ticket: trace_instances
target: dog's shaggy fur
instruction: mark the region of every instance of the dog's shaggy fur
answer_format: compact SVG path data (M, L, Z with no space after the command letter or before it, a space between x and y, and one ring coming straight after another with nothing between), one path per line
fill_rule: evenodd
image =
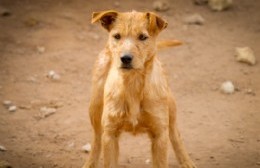
M147 132L152 142L152 160L154 168L164 168L168 167L168 139L169 137L173 147L177 158L182 168L194 168L195 166L188 155L184 147L176 126L176 107L168 82L161 64L156 55L157 47L156 39L158 35L163 29L167 27L167 23L162 18L151 12L144 13L132 11L134 12L121 13L114 11L93 12L92 23L99 22L109 33L109 37L108 42L105 48L100 54L95 66L93 78L92 92L89 110L91 123L94 130L94 134L91 153L87 161L82 168L93 168L97 167L100 154L102 148L104 156L104 168L116 168L118 160L119 150L118 142L121 132L126 131L134 134ZM127 56L128 62L122 60L122 56Z

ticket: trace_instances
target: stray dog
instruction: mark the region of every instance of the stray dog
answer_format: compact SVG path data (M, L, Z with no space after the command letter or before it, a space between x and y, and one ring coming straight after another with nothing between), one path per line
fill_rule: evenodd
M94 69L92 88L92 92L89 110L90 118L94 131L94 135L92 145L92 150L88 159L82 168L97 168L101 149L103 149L104 168L116 168L118 160L119 150L118 142L120 135L123 131L135 133L148 133L152 143L151 147L153 168L164 168L168 167L168 139L169 137L177 158L182 168L195 168L194 164L188 155L184 147L176 126L176 106L164 71L161 64L156 55L157 47L156 39L159 33L168 26L162 18L151 12L143 13L134 11L130 12L122 13L110 10L111 11L94 12L92 18L92 23L99 22L109 33L108 42L104 50L100 53Z

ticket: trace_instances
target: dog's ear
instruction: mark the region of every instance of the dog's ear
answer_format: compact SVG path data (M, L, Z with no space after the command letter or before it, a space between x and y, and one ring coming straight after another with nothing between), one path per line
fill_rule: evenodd
M93 23L100 22L103 27L109 31L111 30L112 26L112 24L115 20L118 15L118 12L112 10L108 10L108 11L97 12L93 12L92 16L92 20L91 22Z
M160 32L167 27L168 23L163 19L154 13L153 12L149 12L145 14L147 15L146 16L148 20L148 31L153 34L157 35Z

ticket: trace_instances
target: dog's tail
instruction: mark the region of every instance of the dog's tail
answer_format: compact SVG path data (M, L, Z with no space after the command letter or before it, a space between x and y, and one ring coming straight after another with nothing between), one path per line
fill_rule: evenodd
M180 41L176 40L165 40L157 42L157 49L160 49L158 50L165 48L178 46L184 44Z

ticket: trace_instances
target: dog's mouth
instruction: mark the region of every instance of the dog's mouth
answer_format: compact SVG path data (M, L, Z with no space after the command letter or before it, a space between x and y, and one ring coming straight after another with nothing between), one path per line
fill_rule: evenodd
M129 70L134 68L129 64L122 64L120 68L123 69Z

